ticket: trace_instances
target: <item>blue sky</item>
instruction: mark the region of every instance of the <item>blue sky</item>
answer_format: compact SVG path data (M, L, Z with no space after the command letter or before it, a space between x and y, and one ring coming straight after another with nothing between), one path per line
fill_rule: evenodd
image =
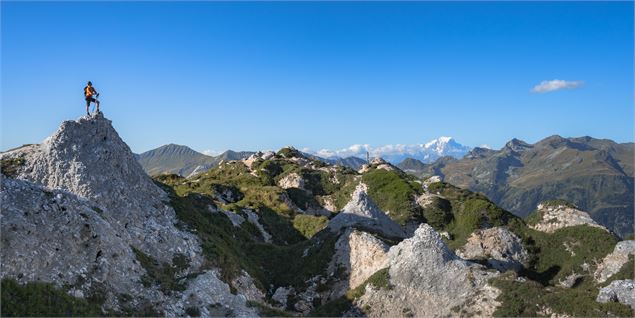
M100 90L103 111L135 153L169 143L186 144L197 150L243 150L276 149L289 144L299 147L339 149L357 143L374 145L423 143L442 135L453 136L460 143L473 146L488 144L497 149L514 136L532 143L553 134L614 139L619 142L633 141L633 2L528 3L504 2L299 3L155 2L1 2L2 49L2 149L39 142L56 130L61 121L80 117L85 110L81 90L88 79ZM557 78L572 88L540 93L530 91L537 85Z

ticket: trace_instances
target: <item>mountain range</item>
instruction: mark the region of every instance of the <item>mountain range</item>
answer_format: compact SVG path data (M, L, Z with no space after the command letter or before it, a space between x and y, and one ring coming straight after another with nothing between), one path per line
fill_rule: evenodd
M337 158L356 157L365 159L368 153L371 158L381 158L393 164L397 164L407 158L413 158L426 163L432 162L440 157L449 156L457 158L461 158L473 148L458 143L454 138L443 136L423 144L413 144L407 145L403 144L387 145L375 147L365 144L356 144L346 148L337 150L332 150L324 149L314 152L309 150L308 152L323 158Z
M414 159L407 159L400 163L399 167L408 172L421 177L436 175L441 176L444 181L460 187L483 193L502 207L521 216L525 216L532 212L540 201L555 199L564 199L589 212L595 220L622 235L633 233L634 189L633 169L634 163L635 143L618 143L605 139L597 139L589 137L565 138L558 136L552 136L532 144L513 138L500 151L476 147L460 159L444 157L427 164Z
M188 176L194 172L202 172L208 170L224 160L237 160L246 158L255 152L244 151L238 152L228 150L217 156L209 156L198 152L184 145L168 144L157 148L134 156L149 175L157 175L167 173L172 173L184 176Z
M336 164L348 167L356 170L366 163L366 157L367 151L371 157L382 158L394 164L398 163L408 158L414 158L426 162L431 162L441 157L448 156L459 158L463 157L471 148L460 144L450 137L441 137L424 144L410 145L387 145L375 148L368 145L355 145L338 151L322 150L315 152L308 150L303 151L304 155L309 156L329 164ZM229 150L217 156L211 156L203 154L183 145L167 144L134 156L149 175L156 175L166 173L173 173L188 177L194 172L199 173L210 169L223 160L232 160L245 159L256 152L250 151L243 151L237 152Z
M634 281L635 240L622 240L575 205L560 199L541 202L525 219L514 215L480 194L434 178L418 178L377 157L357 170L330 164L288 147L275 152L255 153L245 159L224 161L190 179L173 173L149 177L108 119L100 113L65 122L45 141L0 153L0 235L1 316L131 316L236 317L281 316L342 317L555 316L632 317L635 310ZM537 147L516 141L507 148L515 157ZM621 146L611 145L615 164L625 170L633 168L621 163ZM563 167L557 155L551 155L552 167ZM590 140L585 143L601 147L599 142ZM482 155L479 149L470 156Z

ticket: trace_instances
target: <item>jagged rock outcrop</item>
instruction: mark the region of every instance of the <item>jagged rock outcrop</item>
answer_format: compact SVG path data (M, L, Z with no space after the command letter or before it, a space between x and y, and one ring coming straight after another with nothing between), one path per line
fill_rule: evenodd
M305 182L303 178L297 173L291 173L286 176L282 178L278 181L278 185L279 187L284 189L295 188L304 189Z
M76 297L87 297L96 292L105 299L104 306L116 311L122 309L120 297L125 294L127 309L150 304L154 310L169 316L184 316L187 308L193 307L204 316L230 315L235 316L253 316L257 313L246 305L246 296L232 294L228 285L220 279L214 268L192 278L186 275L198 271L203 260L200 244L196 236L175 228L176 213L167 203L168 197L142 170L127 145L121 140L109 121L99 114L94 117L83 117L76 121L65 121L58 131L39 145L35 145L0 154L2 161L19 163L9 179L3 176L0 194L2 215L1 223L2 237L1 243L2 263L0 276L13 278L22 283L33 281L49 282L59 286L71 286L69 292ZM147 282L153 266L162 268L171 264L176 257L185 260L184 267L166 277L186 286L184 291L174 290L166 291L158 281ZM253 284L249 284L250 277L246 273L241 285L244 292L253 296L260 292Z
M295 289L292 287L280 287L275 290L275 291L271 298L273 301L277 303L279 309L285 310L287 307L287 303L290 296L295 294Z
M548 233L552 233L559 229L579 225L586 225L603 229L608 231L607 229L593 220L588 213L580 210L572 206L564 204L548 204L542 203L539 204L535 213L539 213L539 218L538 222L534 224L530 224L530 227L536 230Z
M246 271L242 270L241 275L237 277L232 280L231 285L237 290L239 294L244 295L247 300L252 301L260 302L264 302L265 294L261 290L256 287L254 280Z
M195 266L200 263L200 244L194 235L180 231L175 228L176 217L174 210L165 203L168 199L166 194L147 176L128 147L121 139L108 120L100 113L92 117L82 117L75 121L65 121L54 134L46 139L42 144L2 154L0 159L19 157L25 160L15 178L26 180L53 188L63 189L84 198L92 200L104 213L103 217L116 229L119 235L131 244L160 261L171 262L175 253L185 254Z
M231 292L230 286L220 279L220 275L217 271L213 270L199 275L189 283L186 291L182 293L180 298L176 300L169 310L166 313L167 316L181 316L190 315L185 311L189 308L196 308L202 317L256 317L257 313L254 308L247 306L247 298L241 294L237 295Z
M351 199L344 207L340 213L330 221L328 227L335 232L344 227L357 227L376 232L389 237L404 238L405 234L402 228L383 212L379 208L368 196L367 191L367 187L364 183L360 183L352 194Z
M527 251L523 246L520 238L506 228L500 227L488 228L490 229L477 230L469 236L466 244L457 250L456 254L462 258L472 260L486 260L489 265L502 272L510 269L518 271L526 264L529 259L529 255Z
M388 260L387 254L390 246L370 233L365 232L349 228L341 235L335 244L335 253L332 261L329 265L329 272L333 272L344 269L344 273L340 274L347 278L335 284L332 288L329 298L335 299L343 295L347 290L355 288L361 284L373 274L379 270L386 267L386 263Z
M496 273L488 272L480 265L463 260L455 255L443 242L439 234L426 224L421 224L412 238L406 239L388 251L389 282L390 286L386 288L373 288L370 284L366 286L365 294L355 304L360 308L370 308L369 317L398 317L406 314L417 317L467 316L471 315L490 316L499 304L495 299L501 291L487 284L488 279L495 277Z
M631 308L635 310L635 280L617 280L612 282L607 286L601 289L596 299L596 301L603 303L614 301L630 306Z
M145 272L136 259L134 253L127 242L118 235L118 231L101 216L103 212L88 200L62 190L51 189L25 181L6 178L2 178L0 197L2 203L1 246L2 263L0 273L2 277L11 277L21 282L37 281L52 282L59 286L70 285L75 296L84 297L92 293L97 286L103 286L112 291L106 295L106 303L116 308L116 295L125 293L136 297L157 298L141 286L140 278Z
M438 195L434 194L427 193L423 193L415 198L415 202L421 207L425 209L426 208L427 208L431 205L437 200L442 197Z
M608 254L598 265L594 275L595 280L600 283L604 282L612 276L620 271L620 270L629 260L629 255L635 255L635 240L628 240L626 241L622 241L617 243L612 253Z

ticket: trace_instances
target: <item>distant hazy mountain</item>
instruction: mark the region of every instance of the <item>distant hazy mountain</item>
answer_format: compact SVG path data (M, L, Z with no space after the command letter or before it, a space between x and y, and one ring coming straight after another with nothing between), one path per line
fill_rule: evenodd
M368 152L371 158L380 157L394 164L399 163L407 158L413 158L421 161L425 163L429 163L441 157L448 156L456 158L461 158L472 149L471 147L465 146L458 143L451 137L440 137L424 144L417 144L405 145L401 144L393 145L387 145L376 147L358 144L339 150L331 150L325 149L312 153L325 159L355 157L365 159Z
M149 175L155 175L167 173L175 173L186 177L196 170L198 172L203 172L217 165L221 160L236 160L246 158L254 152L237 152L229 150L218 156L209 156L198 152L186 146L173 144L168 144L135 156L137 160Z
M426 164L412 160L405 161L399 166L408 172L421 176L438 174L442 176L446 182L483 193L503 207L521 216L525 216L534 210L539 202L552 199L562 199L572 202L584 210L589 211L594 219L622 235L633 232L634 190L634 180L633 175L635 143L617 143L610 140L587 137L575 138L563 138L559 136L551 136L532 145L517 139L510 140L502 149L496 151L482 148L475 148L459 160L444 158L431 164Z
M367 164L367 161L361 158L352 156L344 158L338 157L334 157L326 158L318 156L314 154L305 152L301 152L305 157L321 161L328 164L334 165L338 165L348 167L354 170L359 170L363 164Z
M345 166L351 168L355 170L359 170L360 169L362 165L367 163L367 161L357 157L352 156L344 158L326 159L327 162L334 165L338 165Z

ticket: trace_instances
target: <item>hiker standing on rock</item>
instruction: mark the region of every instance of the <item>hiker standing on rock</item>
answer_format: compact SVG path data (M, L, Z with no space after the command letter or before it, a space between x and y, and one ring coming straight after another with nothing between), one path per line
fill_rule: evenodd
M86 102L86 111L88 116L90 116L89 107L91 102L94 102L96 105L96 113L99 113L99 101L95 98L93 96L97 97L100 95L99 94L92 85L91 81L88 81L87 85L84 89L84 93Z

